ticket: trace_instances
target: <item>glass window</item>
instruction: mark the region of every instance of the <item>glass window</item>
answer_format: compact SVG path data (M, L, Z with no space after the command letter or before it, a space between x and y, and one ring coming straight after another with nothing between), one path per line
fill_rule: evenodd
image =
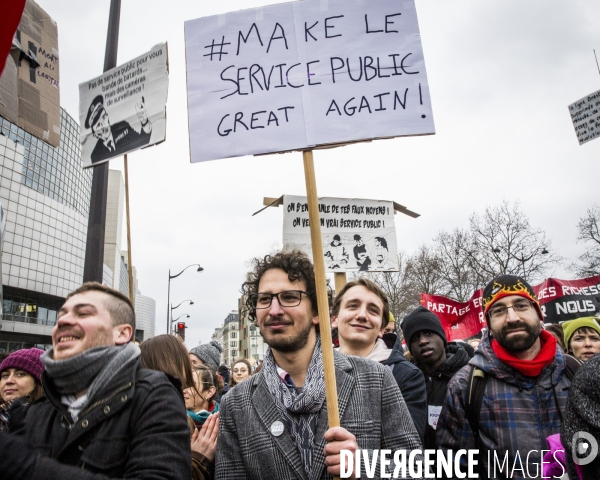
M11 314L12 306L12 301L10 300L5 300L7 299L3 300L3 315L9 315Z
M52 326L54 326L56 322L57 316L57 311L49 309L47 313L47 325Z
M12 301L10 313L12 316L13 321L19 321L24 322L26 317L26 303L18 301Z
M37 323L43 325L47 325L48 311L48 309L40 306L38 309L37 319Z

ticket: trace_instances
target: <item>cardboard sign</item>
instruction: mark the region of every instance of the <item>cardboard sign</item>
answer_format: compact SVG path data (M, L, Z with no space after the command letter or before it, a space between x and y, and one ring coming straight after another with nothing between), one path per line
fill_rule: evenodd
M0 115L36 137L57 148L60 146L60 106L58 38L56 22L32 0L27 0L22 17L12 42L12 47L0 80Z
M304 0L245 10L187 21L185 25L188 101L191 161L198 162L223 158L309 148L316 146L409 135L435 134L427 79L414 0Z
M545 323L558 323L586 316L597 316L600 312L600 275L588 278L573 280L565 280L550 278L533 288L540 303ZM443 296L423 294L419 295L421 305L436 314L440 319L447 336L448 340L465 339L477 334L487 325L483 312L482 289L476 291L468 302L458 302Z
M600 136L600 90L599 90L569 105L569 111L580 146Z
M157 144L165 140L166 130L166 105L168 89L168 58L167 43L157 45L150 51L87 82L80 84L80 104L79 108L83 167L88 167L105 162L111 158L117 157L144 147Z
M397 250L393 202L386 201L334 198L319 198L320 221L326 272L372 271L398 271ZM312 249L307 201L306 197L284 195L283 245L287 248L298 248L304 251L312 258Z

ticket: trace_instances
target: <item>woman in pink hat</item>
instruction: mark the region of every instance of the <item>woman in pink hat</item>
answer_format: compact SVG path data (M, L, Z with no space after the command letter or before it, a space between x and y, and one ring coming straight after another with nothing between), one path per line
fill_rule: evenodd
M9 429L10 407L13 401L18 398L24 397L22 405L25 409L34 401L42 395L43 391L40 378L45 367L40 360L40 356L45 352L36 348L27 349L17 350L4 359L0 365L0 431L5 431Z

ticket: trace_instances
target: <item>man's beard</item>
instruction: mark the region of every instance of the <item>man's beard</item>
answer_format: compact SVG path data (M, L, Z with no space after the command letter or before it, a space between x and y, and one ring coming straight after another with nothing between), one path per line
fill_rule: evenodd
M508 323L498 332L492 332L493 336L503 348L510 352L520 352L525 351L532 347L540 335L541 329L541 325L538 321L534 326L521 321ZM520 334L514 335L509 338L506 337L510 332L518 329L524 329L525 331Z
M308 322L305 328L297 332L294 337L277 333L271 333L267 339L261 330L261 335L266 343L274 350L279 352L290 353L298 351L307 345L311 330L316 326L310 322Z

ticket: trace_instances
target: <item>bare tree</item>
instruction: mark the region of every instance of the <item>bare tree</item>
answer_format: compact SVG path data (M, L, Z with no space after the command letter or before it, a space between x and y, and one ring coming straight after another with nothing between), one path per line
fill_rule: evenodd
M478 287L478 277L471 267L471 262L472 254L471 250L473 241L469 232L465 230L457 228L451 233L441 231L434 240L434 248L439 259L439 273L446 283L446 287L450 297L462 302L467 301Z
M409 263L407 267L407 272L412 286L417 292L438 295L448 295L449 291L447 283L441 274L441 259L435 250L431 246L424 245L419 248L416 254L410 257Z
M578 231L577 241L586 243L587 250L583 254L578 257L578 261L570 266L570 269L576 273L580 277L585 277L594 276L600 274L600 207L596 205L589 209L584 217L581 217L577 227Z
M475 276L477 287L482 287L493 277L504 274L522 275L527 281L532 282L543 279L549 271L561 262L561 257L549 252L550 243L542 230L532 228L527 217L521 210L518 202L511 204L505 200L499 207L492 208L488 207L482 217L474 213L470 219L470 232L471 242L467 253L470 266Z

